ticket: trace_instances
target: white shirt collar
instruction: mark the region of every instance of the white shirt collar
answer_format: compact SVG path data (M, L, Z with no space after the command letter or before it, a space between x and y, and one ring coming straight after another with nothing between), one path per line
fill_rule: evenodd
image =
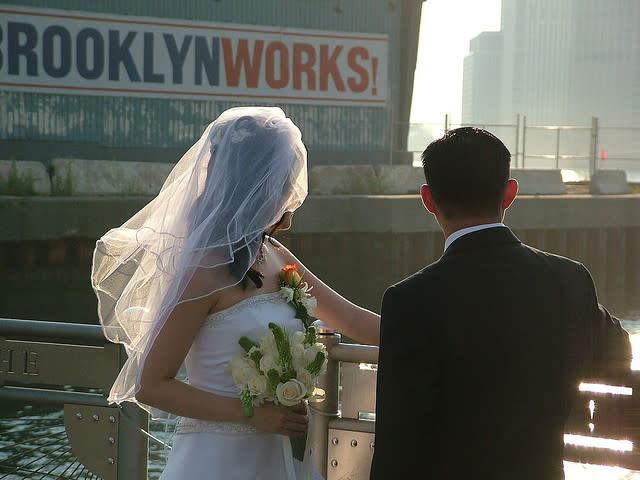
M467 234L478 231L490 228L501 227L505 227L504 223L499 222L499 223L482 224L464 228L456 231L446 238L444 249L446 251L447 249L454 241Z

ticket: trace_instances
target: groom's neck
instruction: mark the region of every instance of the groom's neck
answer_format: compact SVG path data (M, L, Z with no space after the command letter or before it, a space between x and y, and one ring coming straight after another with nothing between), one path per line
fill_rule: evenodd
M443 218L441 217L437 218L440 227L443 232L445 239L455 232L462 229L475 226L494 223L499 223L503 221L504 215L498 216L476 217L454 218Z

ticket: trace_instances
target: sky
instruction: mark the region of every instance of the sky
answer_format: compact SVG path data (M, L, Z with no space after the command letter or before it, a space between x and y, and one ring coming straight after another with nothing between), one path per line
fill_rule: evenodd
M423 3L414 87L410 122L415 123L444 123L445 114L450 114L451 123L458 123L461 119L462 85L463 60L469 50L469 40L483 31L498 31L500 27L500 18L501 0L428 0Z

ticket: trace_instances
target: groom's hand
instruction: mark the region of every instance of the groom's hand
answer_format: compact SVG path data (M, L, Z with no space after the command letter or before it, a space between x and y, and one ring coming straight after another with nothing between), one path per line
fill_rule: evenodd
M290 407L280 405L276 405L270 402L266 402L260 406L255 408L255 413L251 420L252 425L258 429L266 432L279 434L293 437L302 436L308 427L308 422L307 407L305 401Z

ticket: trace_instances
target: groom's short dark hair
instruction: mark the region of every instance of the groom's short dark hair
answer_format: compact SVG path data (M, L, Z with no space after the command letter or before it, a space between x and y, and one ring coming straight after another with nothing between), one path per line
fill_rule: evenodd
M422 163L426 179L434 201L446 217L487 216L498 214L509 175L510 161L510 152L499 139L488 131L472 127L463 127L449 131L442 137L429 144L422 154Z

